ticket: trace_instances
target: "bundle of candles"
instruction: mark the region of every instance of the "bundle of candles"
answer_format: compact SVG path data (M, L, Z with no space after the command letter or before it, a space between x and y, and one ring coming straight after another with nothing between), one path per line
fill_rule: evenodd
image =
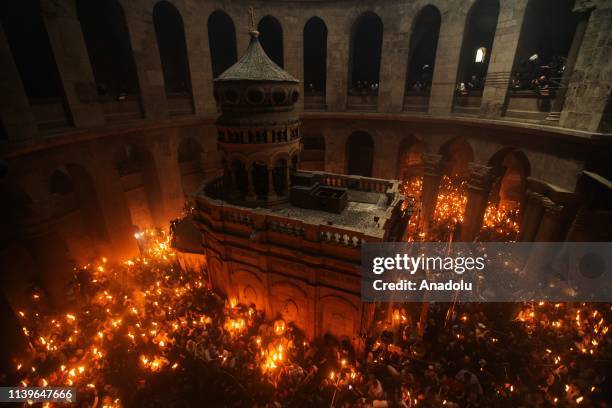
M430 234L426 237L420 228L421 220L420 206L423 183L422 177L414 177L402 183L402 193L412 201L415 209L412 214L408 227L407 240L411 242L418 241L441 241L445 242L453 238L453 234L458 226L463 222L465 209L467 202L467 182L461 179L444 175L440 181L433 218L430 224L431 228ZM515 207L510 208L505 205L489 202L486 209L481 230L478 236L479 241L515 241L519 231L519 209Z

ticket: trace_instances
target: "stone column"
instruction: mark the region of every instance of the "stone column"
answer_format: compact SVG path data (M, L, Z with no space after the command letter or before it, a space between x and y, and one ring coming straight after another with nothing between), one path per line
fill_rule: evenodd
M0 120L9 140L16 140L34 137L38 131L20 75L14 60L2 26L0 24L0 59L2 62L0 65Z
M284 35L283 42L284 62L285 70L296 78L300 80L300 97L293 107L298 112L304 110L304 60L303 29L305 22L300 20L292 15L287 15L283 22L283 27L296 27L296 29L285 29L283 33Z
M130 211L126 199L121 181L112 161L101 159L91 163L92 178L97 195L100 211L104 220L104 224L112 250L111 256L118 261L122 261L133 257L139 253L137 243L133 236L134 233ZM104 147L100 147L97 151L103 151ZM106 153L110 155L111 151Z
M541 194L534 191L527 191L524 208L522 209L523 215L521 218L520 230L518 240L522 242L531 242L534 238L537 232L542 216L544 209L542 205L542 200L545 198Z
M485 117L495 118L501 116L502 112L505 107L509 89L509 84L519 41L527 4L526 0L502 1L490 57L490 61L480 109L480 114Z
M189 65L192 91L195 114L200 116L211 115L217 112L213 93L212 84L213 76L210 58L210 51L207 27L203 26L202 21L203 14L207 19L213 10L203 10L197 2L192 12L191 7L186 8L182 8L181 13L184 17L184 24L186 43Z
M578 21L570 49L567 58L564 71L560 83L559 88L556 93L549 115L546 117L546 121L550 121L555 122L559 121L563 108L568 87L572 78L581 46L583 42L586 31L591 9L577 11Z
M63 309L68 306L66 295L66 285L71 278L74 266L68 258L68 248L56 229L54 224L46 220L35 223L26 228L25 235L28 244L28 248L32 251L33 258L40 268L40 279L44 288L48 295L50 304L53 308Z
M422 189L421 218L421 230L427 235L434 213L436 205L439 186L442 173L441 168L443 156L438 154L424 153L422 155L422 159L424 168Z
M401 23L401 20L408 17L390 8L395 12L391 15L383 16L384 24L380 70L380 83L378 95L378 112L401 112L403 109L403 104L408 58L410 31L406 30L411 26L404 27Z
M105 120L103 112L98 100L97 88L88 53L76 9L76 1L62 0L55 2L45 1L41 2L43 16L50 43L61 80L70 116L75 127L89 127L103 125Z
M465 25L465 21L467 17L468 8L471 3L467 2L462 2L460 6L454 9L442 14L440 30L430 97L429 102L429 113L433 115L449 115L451 112L454 98L457 75L462 45L462 35L456 35L464 32Z
M483 219L488 202L488 200L492 185L497 178L493 171L494 169L491 167L476 163L469 163L470 172L469 176L467 192L467 200L463 222L461 226L461 232L459 241L466 242L472 242L476 237L482 226Z
M345 111L347 103L350 43L350 22L344 22L349 27L345 27L341 24L328 24L327 61L326 92L326 103L329 111Z
M273 201L277 199L278 197L274 188L274 182L273 178L274 167L270 166L269 166L267 170L268 174L268 193L267 197L268 201Z
M168 105L165 92L165 86L159 51L152 16L152 12L143 10L140 3L123 2L125 13L138 79L141 100L145 118L150 119L160 119L168 117Z
M558 242L564 240L563 232L564 228L563 227L565 223L563 219L564 211L564 207L554 202L549 197L544 197L542 201L543 211L544 212L534 240L536 242Z

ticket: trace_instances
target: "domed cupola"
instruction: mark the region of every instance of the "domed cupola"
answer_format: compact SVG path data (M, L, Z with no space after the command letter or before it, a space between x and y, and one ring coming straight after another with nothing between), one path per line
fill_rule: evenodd
M266 54L259 41L259 32L253 29L249 33L251 42L241 59L214 80L214 96L221 111L216 123L218 134L219 149L223 158L226 176L224 182L227 199L244 205L263 206L279 203L288 199L291 173L298 168L301 135L299 118L294 109L294 105L299 98L299 81L274 63Z

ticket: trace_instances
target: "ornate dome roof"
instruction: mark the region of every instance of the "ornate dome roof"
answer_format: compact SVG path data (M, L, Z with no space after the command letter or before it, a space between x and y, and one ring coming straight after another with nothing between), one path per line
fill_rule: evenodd
M300 82L277 65L267 56L258 39L259 32L254 30L249 33L251 37L250 43L244 55L236 63L221 74L214 80L215 82L244 81L275 82L289 82L298 83Z

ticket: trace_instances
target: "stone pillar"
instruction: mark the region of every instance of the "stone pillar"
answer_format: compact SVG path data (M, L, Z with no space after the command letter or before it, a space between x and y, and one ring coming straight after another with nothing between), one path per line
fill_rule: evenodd
M467 190L467 200L463 222L461 226L461 232L459 241L466 242L472 242L476 237L482 226L483 219L488 202L488 200L492 185L497 178L493 171L494 169L491 167L476 163L469 163L470 171Z
M514 63L527 4L527 0L502 1L490 57L490 61L480 109L481 116L492 118L500 117L505 107L508 95L510 78Z
M195 11L190 11L191 8L182 8L181 13L184 17L184 24L186 43L189 65L194 107L196 115L202 116L215 114L217 110L213 94L212 82L213 78L212 68L210 58L210 51L207 27L203 26L202 21L203 14L207 17L211 14L212 10L206 10L201 14L200 4L196 2Z
M275 190L273 177L274 167L270 166L269 166L267 170L268 174L268 195L267 197L268 201L273 201L277 199L278 197Z
M542 201L543 211L544 212L534 240L536 242L558 242L564 240L563 227L565 223L563 219L564 211L564 207L554 202L549 197L544 197Z
M104 220L105 227L112 250L111 256L117 261L123 261L138 255L139 252L136 240L133 236L134 232L130 213L120 178L112 162L108 160L99 160L92 163L91 169L93 177L92 178L97 195L100 211Z
M54 224L46 220L26 227L25 238L28 244L28 248L32 251L32 255L40 270L40 279L49 299L49 303L53 308L62 309L66 308L68 305L66 294L66 285L71 279L74 266L68 258L68 249L65 243L56 229Z
M153 12L142 10L140 3L130 3L122 2L125 9L125 14L137 73L142 106L145 118L150 119L160 119L168 117L168 104L166 99L164 78L152 15Z
M583 42L591 9L577 11L578 21L570 49L567 58L564 71L561 79L559 88L556 93L549 115L546 117L546 121L550 121L555 122L559 121L563 108L568 87L572 78L581 46Z
M427 236L429 229L435 210L439 186L442 173L441 168L443 156L438 154L423 153L422 157L424 169L422 191L421 216L421 223L420 227L423 232Z
M17 140L31 138L35 136L38 131L35 120L32 114L27 96L17 67L15 63L7 40L1 25L0 26L0 59L2 62L0 65L0 120L9 140Z
M305 22L299 20L295 17L291 15L287 15L282 23L283 27L286 27L283 33L283 37L284 69L293 76L300 80L300 97L294 106L294 109L299 112L304 110L304 60L303 29ZM301 27L301 29L287 29L287 27Z
M328 24L327 61L326 94L326 103L329 111L345 111L347 103L348 83L348 79L350 44L350 22L345 22L346 26L339 24Z
M391 15L383 16L384 24L380 71L380 84L378 94L378 112L401 112L403 109L404 94L408 59L410 31L406 31L411 27L408 25L402 25L401 20L407 17L391 8L395 13Z
M528 191L526 195L525 204L522 210L523 214L521 218L520 230L518 240L522 242L532 242L537 232L542 216L544 209L542 205L542 200L545 198L541 194L534 191Z
M104 125L104 115L98 100L97 88L88 53L76 9L76 1L62 0L54 3L49 1L40 2L43 9L43 16L53 54L62 83L68 109L73 123L75 127L90 127Z
M449 115L451 112L454 98L457 75L462 44L462 35L464 31L467 14L470 2L462 2L457 8L448 12L442 14L440 30L431 90L429 101L429 113L433 115Z

